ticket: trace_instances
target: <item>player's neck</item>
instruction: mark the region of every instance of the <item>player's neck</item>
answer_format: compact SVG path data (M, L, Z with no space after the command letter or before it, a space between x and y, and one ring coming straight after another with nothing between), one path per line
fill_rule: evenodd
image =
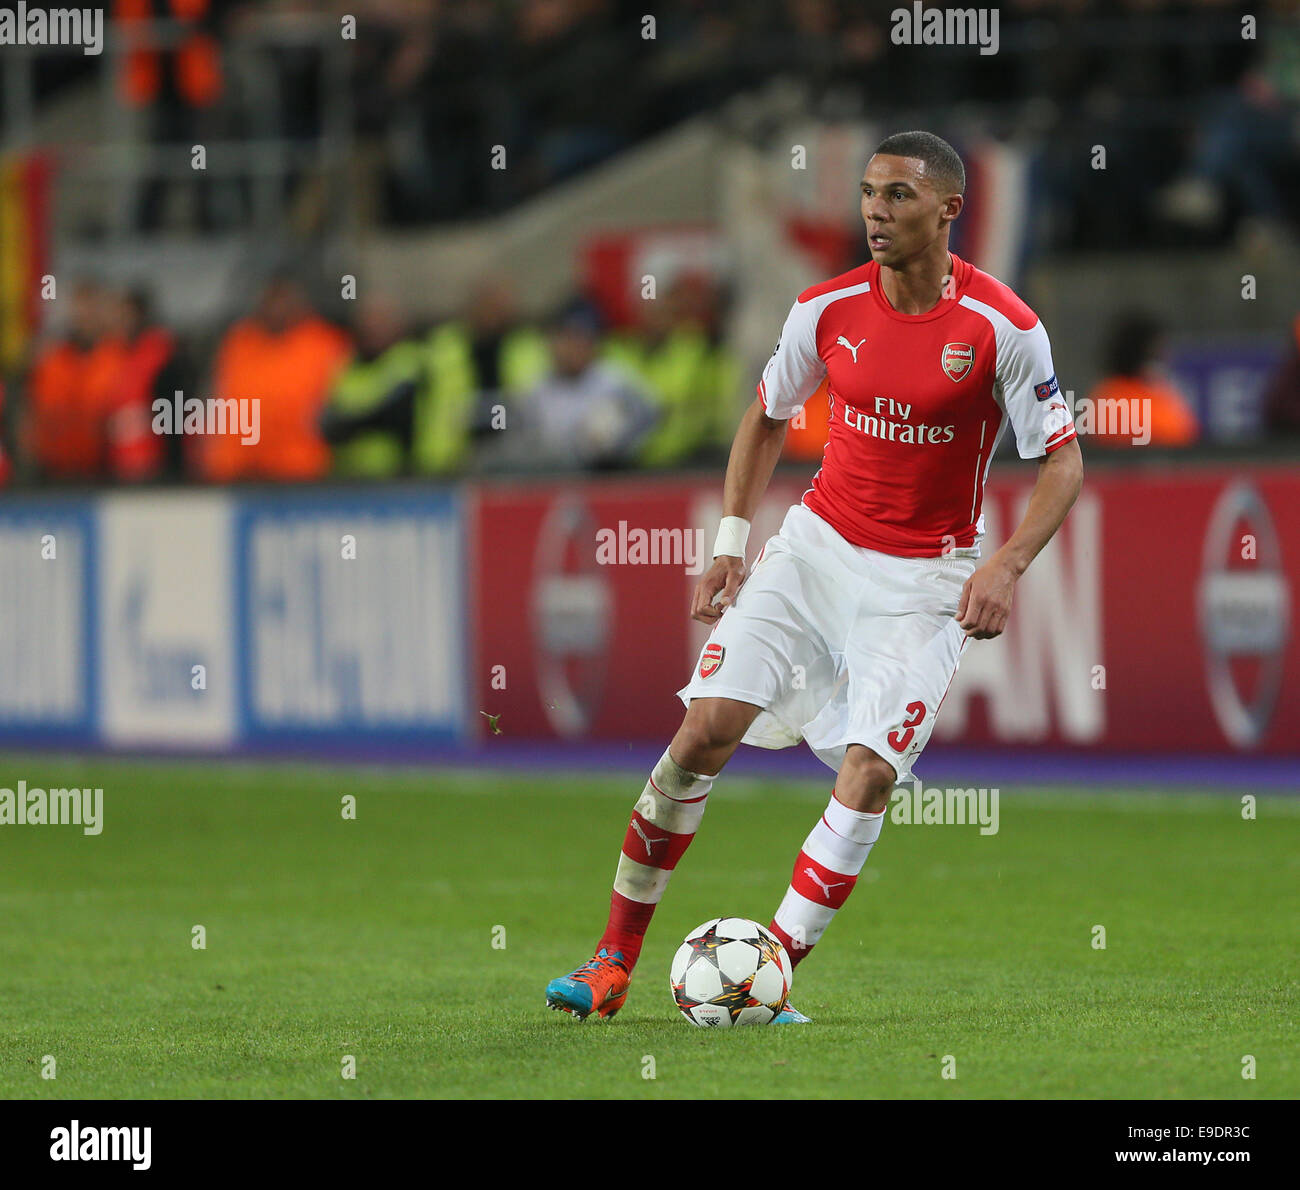
M946 245L940 245L937 251L927 253L907 262L900 269L881 265L880 273L881 283L886 299L895 310L904 314L924 314L933 309L942 298L946 279L951 276L955 266Z

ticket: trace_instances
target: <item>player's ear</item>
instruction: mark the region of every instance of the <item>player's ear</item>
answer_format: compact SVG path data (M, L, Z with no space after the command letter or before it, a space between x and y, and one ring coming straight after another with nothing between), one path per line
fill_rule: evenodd
M964 205L964 196L955 193L950 195L940 204L940 219L945 223L950 223L958 217Z

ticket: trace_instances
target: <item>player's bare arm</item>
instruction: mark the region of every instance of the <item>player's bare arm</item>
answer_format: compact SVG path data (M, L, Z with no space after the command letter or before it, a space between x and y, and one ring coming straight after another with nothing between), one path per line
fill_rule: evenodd
M1060 527L1081 490L1083 469L1078 440L1072 440L1040 460L1037 480L1024 518L1012 537L964 583L956 619L972 639L989 639L1000 635L1007 623L1016 582Z
M737 518L747 523L751 520L770 481L784 444L788 422L768 417L760 398L756 398L741 420L730 453L724 487L723 518ZM704 623L714 624L734 599L745 576L744 544L735 539L732 546L715 544L714 562L694 589L691 607L691 618ZM716 553L719 548L738 548L739 554Z

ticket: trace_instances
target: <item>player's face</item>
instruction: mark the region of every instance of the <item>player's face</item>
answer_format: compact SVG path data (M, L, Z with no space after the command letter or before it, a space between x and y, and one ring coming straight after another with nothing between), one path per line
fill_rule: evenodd
M869 162L861 183L861 211L868 233L871 256L883 267L897 268L922 253L941 236L960 208L961 196L941 194L927 176L924 162L914 158L876 155Z

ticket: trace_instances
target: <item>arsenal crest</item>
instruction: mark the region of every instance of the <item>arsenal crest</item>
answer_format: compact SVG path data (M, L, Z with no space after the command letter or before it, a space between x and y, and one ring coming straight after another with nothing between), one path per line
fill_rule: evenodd
M942 349L941 358L941 366L950 379L957 382L964 378L973 365L975 355L973 346L963 343L947 343Z
M723 661L725 654L725 648L719 643L708 643L703 650L699 671L700 677L706 679L719 668Z

